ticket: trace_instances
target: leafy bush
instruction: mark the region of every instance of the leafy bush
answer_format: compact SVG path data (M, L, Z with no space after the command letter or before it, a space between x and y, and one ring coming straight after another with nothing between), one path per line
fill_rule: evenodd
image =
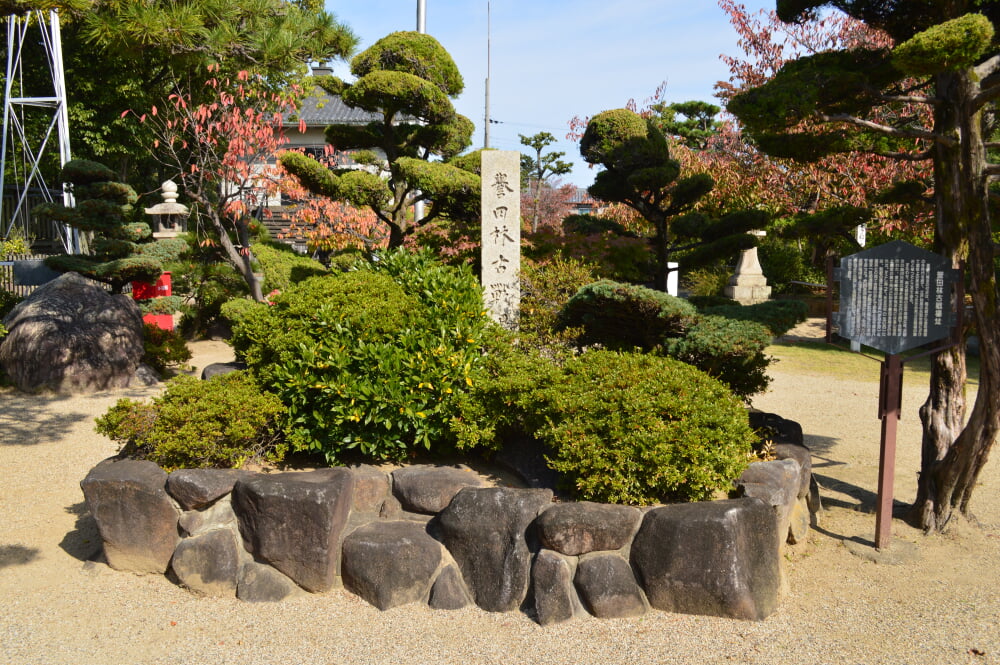
M24 298L16 294L0 288L0 319L5 318Z
M279 462L284 456L287 447L280 442L278 422L285 410L277 397L261 391L247 372L234 372L203 381L182 375L168 382L165 392L150 403L123 399L96 420L96 430L120 444L124 453L136 458L152 460L167 470L205 467L238 468L250 462Z
M711 498L716 491L728 489L747 464L754 438L744 406L724 385L689 366L675 360L652 355L591 351L567 363L559 380L539 394L547 423L535 434L554 451L548 465L560 473L576 498L611 503L647 504L676 501L695 501Z
M287 245L256 244L251 248L257 260L264 275L264 281L263 288L264 292L275 290L284 291L293 285L311 277L325 273L327 269L320 263L310 258L297 253Z
M685 289L691 296L706 297L723 297L724 291L733 273L733 269L728 266L718 266L694 269L685 272L681 281Z
M647 351L662 343L664 338L681 335L694 321L697 315L695 308L686 301L662 292L638 286L603 280L583 287L568 301L560 313L558 327L584 327L584 332L580 339L582 344L600 344L612 349L631 350L637 347Z
M771 335L764 326L750 321L741 321L715 316L703 316L682 337L666 340L664 350L667 355L693 366L728 385L734 393L744 399L765 390L770 380L765 371L772 361L764 352L771 341Z
M763 325L747 321L729 321L723 318L698 314L693 305L686 301L658 291L635 286L602 281L584 287L571 299L560 313L559 322L561 326L574 325L584 328L579 338L581 345L598 344L609 349L655 351L689 363L729 385L736 394L745 399L767 387L768 380L764 372L772 360L763 354L772 337ZM774 309L755 310L737 306L731 310L771 313L770 318L777 320L791 310L780 306Z
M444 450L455 440L448 423L456 410L456 397L470 387L475 367L480 363L480 347L490 334L477 281L469 270L441 266L427 254L412 255L401 251L383 254L367 269L309 279L276 296L274 306L253 310L234 329L233 346L267 388L275 392L289 408L288 432L294 448L322 452L330 463L338 462L347 451L356 450L371 459L401 460L420 449Z
M172 314L180 310L183 304L184 298L180 296L171 295L139 300L137 304L143 314Z
M145 323L143 332L144 350L143 362L162 374L168 367L182 364L190 360L192 355L186 344L185 340L181 334L172 330L165 330L153 324Z
M772 288L774 294L781 294L795 291L795 286L791 282L825 283L826 279L823 270L814 268L809 262L808 257L794 243L769 237L758 246L758 254L763 272Z
M184 334L192 337L205 334L213 324L220 320L220 311L223 303L248 294L248 288L242 275L224 260L218 248L209 246L203 247L196 244L180 259L165 266L172 274L173 293L192 303L181 308L183 315L180 326Z
M521 280L520 335L522 342L539 346L569 344L581 331L573 328L559 332L555 331L559 313L568 300L583 286L594 281L596 266L571 258L565 258L557 254L551 259L537 263L527 262L522 265Z
M785 334L792 328L806 319L808 312L808 305L804 302L797 300L773 300L746 306L735 305L710 307L704 309L703 313L707 315L720 316L730 319L746 321L753 321L764 325L775 338Z

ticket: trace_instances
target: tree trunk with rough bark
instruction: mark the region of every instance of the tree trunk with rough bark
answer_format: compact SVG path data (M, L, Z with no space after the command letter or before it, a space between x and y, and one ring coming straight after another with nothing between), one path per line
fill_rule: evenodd
M1000 333L996 326L996 288L989 214L987 207L987 163L982 134L982 113L974 104L981 85L971 70L938 75L936 83L939 102L935 114L935 132L944 139L937 142L935 160L935 187L937 203L936 241L940 252L952 260L953 266L965 259L977 333L980 338L980 371L978 396L963 428L966 411L965 383L966 368L964 343L936 355L933 361L929 395L920 412L923 427L922 458L917 497L909 515L924 531L939 531L945 527L956 510L967 515L972 492L1000 427Z

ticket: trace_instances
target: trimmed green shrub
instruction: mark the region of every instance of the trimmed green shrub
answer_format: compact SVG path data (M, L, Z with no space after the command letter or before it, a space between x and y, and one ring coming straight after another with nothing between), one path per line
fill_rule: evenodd
M770 381L765 371L773 360L764 353L772 338L769 332L763 325L749 321L743 321L714 316L703 316L682 337L665 340L664 352L668 355L693 366L728 385L734 393L744 399L765 390Z
M123 453L135 458L152 460L168 471L179 468L238 468L250 462L280 462L287 448L280 440L278 422L285 409L275 396L261 391L247 372L234 372L203 381L183 375L168 382L165 392L150 403L123 399L96 420L96 431L121 444Z
M767 328L773 337L781 337L797 324L805 321L808 313L808 305L804 302L797 300L775 300L744 306L736 305L709 307L702 310L705 315L720 316L729 319L758 322Z
M539 393L547 423L537 431L537 437L554 451L549 459L550 467L560 472L575 498L611 503L646 504L710 499L717 491L728 490L748 463L754 438L744 406L723 384L676 360L653 355L592 351L566 363L559 381Z
M182 335L178 332L171 330L165 330L155 325L148 323L144 323L143 329L144 353L142 362L148 365L161 374L169 367L183 364L193 357Z
M741 304L736 301L724 296L700 296L692 295L686 299L701 312L710 307L731 306L738 306Z
M577 259L563 257L557 253L552 259L536 263L527 262L522 265L520 277L521 287L521 298L519 330L522 343L545 347L571 343L581 331L572 328L555 331L560 310L581 287L594 281L596 265L585 263Z
M308 279L275 297L274 306L253 310L234 327L233 346L266 387L275 392L288 407L287 432L295 449L322 452L332 465L351 450L373 460L401 460L420 450L447 451L456 440L448 425L457 408L456 397L470 388L475 369L481 361L480 348L491 333L477 281L469 270L442 266L425 253L413 255L401 250L382 254L368 269Z
M679 336L693 324L697 316L696 308L686 301L663 292L639 286L603 280L582 287L565 305L558 317L558 328L584 327L580 342L584 345L599 344L611 349L630 350L637 348L650 350L663 342L664 338Z
M243 276L222 258L218 247L199 247L196 242L181 259L165 266L172 274L173 294L184 297L190 304L182 306L181 311L183 315L180 326L183 333L191 338L205 334L213 324L219 321L222 303L248 294L248 288Z
M704 297L722 297L725 289L733 273L733 269L728 266L717 266L693 269L684 273L681 281L685 289L691 296Z
M322 264L308 257L296 253L290 246L282 244L278 245L258 244L252 246L252 251L259 264L264 277L263 290L266 293L274 290L283 291L295 284L314 276L324 274L327 270Z
M610 349L626 351L636 349L668 355L694 366L729 385L736 394L745 399L767 387L768 380L764 372L772 360L763 353L772 338L766 326L750 321L729 321L725 318L702 315L687 301L648 288L602 281L584 287L568 302L559 315L559 324L582 326L583 332L578 338L581 346L597 344ZM750 307L729 308L738 314L747 309L751 316L765 316L754 312L772 312L774 318L797 307L755 310Z

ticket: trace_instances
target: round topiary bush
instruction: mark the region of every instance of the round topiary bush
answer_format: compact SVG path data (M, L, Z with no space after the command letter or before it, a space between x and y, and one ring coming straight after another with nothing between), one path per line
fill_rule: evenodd
M590 351L566 363L559 379L539 392L536 400L547 421L534 435L550 448L549 466L560 473L575 498L602 502L646 505L662 502L703 500L728 489L749 462L754 438L744 405L726 386L696 369L674 359L645 354Z

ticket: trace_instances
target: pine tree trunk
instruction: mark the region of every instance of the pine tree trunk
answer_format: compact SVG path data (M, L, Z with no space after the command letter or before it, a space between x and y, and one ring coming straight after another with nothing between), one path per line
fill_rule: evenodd
M973 304L975 324L980 338L980 378L977 398L966 424L959 432L966 411L965 388L966 371L964 344L938 354L933 361L929 396L920 411L923 428L922 458L917 498L911 510L915 522L926 531L938 531L944 528L956 510L967 515L972 491L1000 428L1000 332L996 328L996 288L986 191L986 157L982 138L981 115L971 104L980 87L971 72L957 72L937 76L937 97L942 100L935 113L935 130L938 135L953 139L952 143L938 142L935 147L935 187L937 202L936 242L939 250L956 265L965 257Z

